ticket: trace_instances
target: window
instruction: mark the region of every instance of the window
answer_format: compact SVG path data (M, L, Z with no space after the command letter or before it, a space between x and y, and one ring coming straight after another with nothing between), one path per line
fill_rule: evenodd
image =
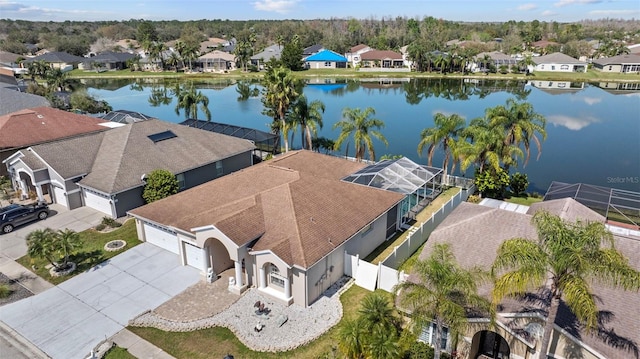
M284 288L285 283L284 279L280 274L278 267L271 263L270 268L270 283L274 285L279 287Z
M561 70L569 70L569 65L561 65Z
M429 327L424 327L417 339L432 346L435 347L435 340L436 324L432 323ZM447 350L448 334L448 328L444 327L443 328L440 346L440 350Z
M325 61L324 64L325 67L331 67L331 62L329 61Z
M551 68L552 71L555 70L555 65L552 65Z
M364 227L361 231L362 236L364 237L365 236L371 231L373 227L373 223L370 223L370 224Z
M222 161L217 161L216 164L216 176L222 176L224 172L223 169L223 165Z
M183 190L184 189L186 185L185 182L185 178L184 173L179 173L181 174L176 175L176 178L178 182L179 188L179 190Z

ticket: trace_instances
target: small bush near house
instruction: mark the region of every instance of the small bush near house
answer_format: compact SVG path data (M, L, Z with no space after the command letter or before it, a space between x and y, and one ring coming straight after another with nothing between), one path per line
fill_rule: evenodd
M423 342L417 341L414 343L412 343L409 349L408 358L411 359L434 359L434 348Z
M529 184L528 178L526 174L516 173L511 176L509 186L514 196L518 196L524 193Z
M470 195L467 200L468 202L476 204L480 203L482 199L480 196L476 195Z
M106 216L102 218L101 224L105 226L108 226L112 228L116 228L121 226L122 224L118 222L114 219L110 217L106 217Z
M98 231L103 231L107 226L105 224L101 223L99 224L94 228Z

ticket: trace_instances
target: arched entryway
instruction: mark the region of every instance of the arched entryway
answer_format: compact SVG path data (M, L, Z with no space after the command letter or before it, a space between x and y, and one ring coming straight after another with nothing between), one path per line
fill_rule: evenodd
M506 359L510 358L510 348L506 340L499 334L495 332L487 330L477 332L474 336L473 335L470 358L475 359Z
M204 246L205 252L205 264L207 268L212 267L216 276L225 271L234 267L234 262L231 257L226 247L218 239L214 238L208 238L205 242Z

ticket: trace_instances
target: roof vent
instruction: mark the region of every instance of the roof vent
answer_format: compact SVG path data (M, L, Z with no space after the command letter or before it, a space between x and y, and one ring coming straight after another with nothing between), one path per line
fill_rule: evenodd
M40 119L44 118L44 116L40 114L37 114L37 117Z
M155 143L169 139L177 137L178 136L171 131L169 130L166 131L150 135L147 137Z

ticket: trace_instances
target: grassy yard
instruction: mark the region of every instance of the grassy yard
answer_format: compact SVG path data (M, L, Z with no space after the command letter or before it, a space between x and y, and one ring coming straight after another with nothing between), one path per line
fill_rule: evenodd
M79 233L82 243L82 248L69 257L71 261L77 263L77 270L69 275L61 277L51 277L47 268L49 263L42 259L31 259L27 254L16 261L27 268L31 269L36 268L34 271L37 275L55 285L59 284L72 277L83 272L100 263L118 254L122 253L122 251L110 252L104 250L104 246L107 242L118 239L125 240L127 244L124 250L131 248L141 243L137 238L135 221L129 220L119 228L107 233L103 233L90 229Z
M407 237L410 231L404 231L406 232L397 233L394 237L387 241L386 241L365 258L363 259L366 261L376 265L380 262L388 257L393 251L394 247L400 245ZM427 220L436 212L448 201L454 196L462 190L457 187L453 187L446 190L442 193L433 201L430 204L417 214L415 226L419 226L423 222Z
M136 357L128 352L127 349L116 346L114 346L108 351L107 352L103 358L106 359L135 359Z
M534 203L543 201L541 197L530 197L532 196L523 197L511 196L513 197L505 198L504 201L507 202L522 205L529 206Z
M231 354L238 358L260 359L283 358L331 358L337 349L338 338L337 334L339 325L346 319L352 319L356 317L362 299L370 292L364 289L354 285L343 294L340 299L343 305L344 315L339 324L331 329L316 340L304 346L288 352L278 353L266 353L252 351L241 343L229 329L217 327L191 332L167 332L152 328L128 327L131 331L162 349L178 359L223 358L226 354ZM391 295L383 291L379 292L387 295Z

